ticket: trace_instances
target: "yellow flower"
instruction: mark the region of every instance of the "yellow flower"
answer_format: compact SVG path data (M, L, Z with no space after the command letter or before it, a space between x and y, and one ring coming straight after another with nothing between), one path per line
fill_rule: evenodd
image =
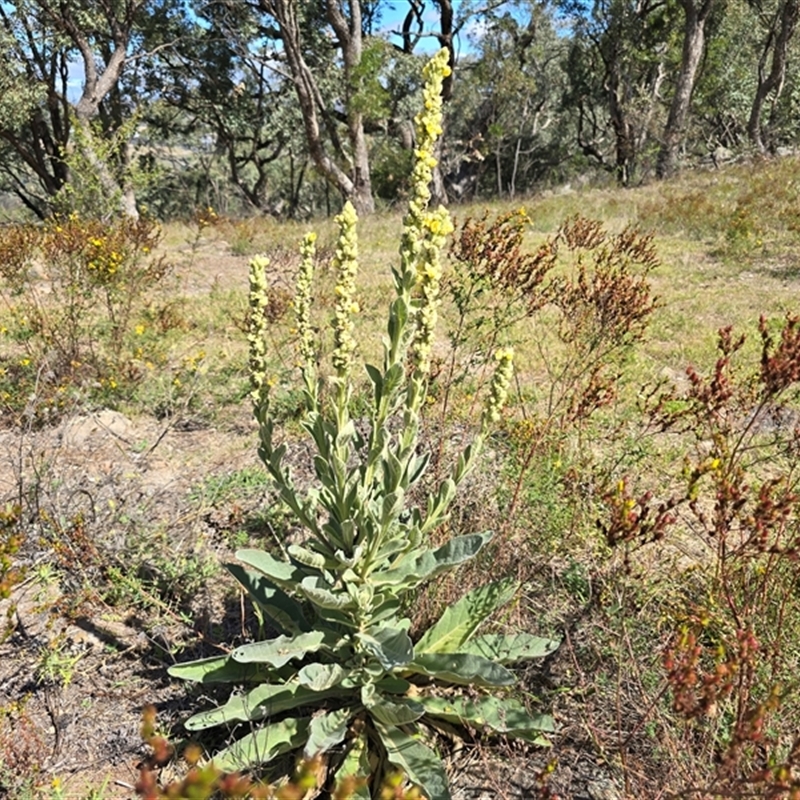
M136 335L140 336L144 334L145 330L145 325L143 324L137 324L135 327L135 331Z
M334 349L332 355L332 362L339 378L344 378L349 373L351 360L357 344L353 336L352 307L357 304L354 298L355 290L355 280L358 264L357 213L352 205L348 200L341 213L334 219L340 230L332 266L338 271L335 292L337 299L334 311Z

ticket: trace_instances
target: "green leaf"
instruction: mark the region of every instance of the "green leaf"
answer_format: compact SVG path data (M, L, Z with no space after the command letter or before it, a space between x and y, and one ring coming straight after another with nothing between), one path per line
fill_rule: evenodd
M280 636L274 639L242 645L234 650L231 654L234 660L244 663L265 663L277 667L283 666L291 660L301 658L310 652L317 652L323 645L327 635L319 630L298 635L294 637Z
M379 692L383 692L391 694L405 694L409 689L411 685L409 681L391 675L387 675L375 683L375 687Z
M362 701L374 719L387 726L391 727L410 724L421 718L425 712L425 708L419 703L411 699L400 698L390 701L377 694L366 703L365 691L372 686L362 688Z
M304 615L302 606L296 601L261 575L236 564L226 563L225 567L247 591L252 598L268 617L274 622L283 633L297 634L309 631L309 625Z
M275 684L263 684L245 693L232 695L226 703L216 708L195 714L186 721L185 726L188 730L203 730L217 725L240 721L248 721L257 720L276 715L295 708L317 704L324 700L336 697L346 697L348 693L336 687L320 692L316 692L301 685L297 682Z
M377 585L401 585L406 589L412 588L450 568L462 563L474 557L491 538L493 534L489 532L474 534L454 538L435 550L428 550L416 555L402 560L386 571L373 573L371 580Z
M355 778L358 782L352 791L351 800L370 800L370 793L367 781L372 771L369 763L366 734L362 733L351 742L344 760L341 766L337 771L335 776L337 787L346 779Z
M293 544L288 547L287 551L291 558L304 566L311 567L312 569L321 571L332 567L334 568L339 565L334 560L327 558L322 554L308 549L299 545Z
M265 575L278 586L291 592L295 590L297 586L307 574L302 570L289 562L279 560L264 551L257 549L244 549L236 552L236 558Z
M447 608L440 619L425 633L415 647L417 653L459 652L464 643L468 641L482 623L498 608L509 602L519 588L519 584L514 580L508 579L481 586L469 592L452 606Z
M416 738L409 736L400 729L386 727L376 722L375 727L387 752L388 760L403 771L411 782L418 786L429 800L451 800L447 779L441 760L436 753Z
M488 687L510 686L516 682L515 675L504 667L481 656L464 653L427 653L416 655L414 660L409 666L409 670L455 684Z
M244 737L219 753L213 758L212 763L216 768L226 773L244 770L259 764L267 763L277 756L300 746L308 731L309 719L295 719L289 718L276 723L272 723L259 730Z
M271 672L261 664L245 664L234 661L229 655L224 655L173 665L168 669L168 674L173 677L204 684L219 683L246 683L266 680Z
M348 724L355 711L350 707L322 714L312 718L309 728L309 737L303 752L304 758L312 758L321 753L325 752L344 741L348 730Z
M309 600L317 606L325 609L338 610L355 607L355 603L349 595L345 593L334 593L319 585L320 579L314 576L309 576L303 580L301 584L297 587Z
M365 633L358 633L357 636L364 646L378 661L385 670L389 671L409 664L414 656L414 646L405 630L390 628L373 628Z
M477 654L501 664L510 664L521 661L545 657L556 650L560 645L561 641L557 639L550 639L539 637L524 632L515 634L487 634L475 638L460 647L461 652Z
M383 385L383 376L380 370L373 365L365 363L365 368L369 376L369 377L375 388L375 400L377 406L380 402Z
M509 698L499 698L488 696L472 699L457 696L455 697L419 697L418 700L428 715L453 723L481 728L488 728L494 732L516 736L521 739L524 734L533 734L537 737L543 732L553 732L555 728L551 715L530 715L520 702Z
M313 663L305 666L298 672L297 676L300 684L314 691L318 692L323 691L339 684L348 673L339 664L329 664Z

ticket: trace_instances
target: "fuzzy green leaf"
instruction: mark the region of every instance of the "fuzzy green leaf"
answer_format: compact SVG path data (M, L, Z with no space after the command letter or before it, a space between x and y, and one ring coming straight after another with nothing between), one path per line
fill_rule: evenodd
M411 782L418 786L429 800L451 800L447 779L442 762L436 753L416 738L409 736L400 729L387 727L376 722L375 727L387 752L388 760L403 771Z
M303 580L301 584L297 587L313 604L324 609L339 610L355 607L355 603L349 595L345 593L333 593L323 586L320 585L320 579L314 576L309 576Z
M408 666L409 670L455 684L485 687L512 686L516 681L514 674L504 667L481 656L464 653L426 653L416 655L414 661Z
M337 561L311 549L297 545L290 545L287 549L289 556L300 564L311 568L320 571L327 569L335 568L339 565Z
M227 702L220 706L194 715L187 720L185 725L188 730L202 730L222 724L227 724L232 722L257 720L276 715L298 707L316 704L323 700L335 697L344 696L348 693L338 689L330 689L323 692L315 692L295 682L288 683L262 684L247 692L232 695Z
M490 634L479 636L461 646L459 651L481 655L497 663L508 664L544 657L555 651L561 643L559 639L550 639L539 637L524 632L515 634Z
M267 763L279 755L299 747L306 735L310 719L294 719L290 718L270 724L259 730L244 737L219 753L211 760L214 766L224 772L242 771L260 764Z
M291 660L301 658L310 652L317 652L323 645L327 635L319 630L298 635L294 637L280 636L274 639L242 645L234 650L231 654L234 660L244 663L261 663L270 664L275 667L283 666Z
M276 559L264 551L257 549L244 549L236 552L236 558L265 575L274 583L281 588L293 591L306 575L306 572L290 563Z
M406 557L397 565L385 571L374 573L371 577L375 585L400 585L405 589L410 589L450 568L462 563L474 557L493 535L490 531L484 533L467 535L454 538L435 550L428 550L413 557Z
M370 685L362 688L362 701L374 719L386 726L391 727L410 724L421 718L425 712L425 708L419 703L414 700L405 698L397 698L393 700L388 700L374 692L374 687ZM372 689L372 693L366 691Z
M329 664L313 663L305 666L299 671L297 676L300 684L314 691L318 692L326 690L339 684L347 674L345 670L337 664Z
M415 647L416 653L436 653L459 652L464 644L469 640L483 622L498 608L508 603L520 587L516 581L508 579L481 586L469 592L452 606L447 608L440 619L425 633Z
M173 677L204 684L219 683L249 683L266 680L270 674L270 670L262 665L258 664L247 664L236 662L228 655L224 655L173 665L168 669L168 674Z
M283 633L297 634L309 631L309 625L304 615L302 606L262 575L246 569L240 565L231 563L223 565L248 592L253 600L278 627Z
M406 631L401 629L387 628L374 628L367 632L357 634L364 647L374 656L385 670L389 671L409 664L414 656L414 647Z
M541 732L554 732L554 723L551 715L530 715L520 702L509 698L499 698L487 696L472 700L464 697L419 697L419 701L428 715L453 723L481 728L488 728L495 732L522 738L522 734L534 734L538 737Z
M309 737L304 749L304 758L312 758L321 753L325 752L344 741L347 734L348 724L354 712L353 708L348 707L342 709L321 714L312 718L309 728Z

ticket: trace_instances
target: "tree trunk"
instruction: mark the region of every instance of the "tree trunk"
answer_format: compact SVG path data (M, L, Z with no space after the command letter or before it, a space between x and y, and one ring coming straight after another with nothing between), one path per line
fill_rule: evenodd
M759 151L763 153L767 150L764 140L761 121L763 106L768 96L774 91L776 101L782 92L786 73L788 45L795 31L800 13L800 0L786 0L775 19L766 41L758 69L758 83L752 106L747 128L749 138ZM764 69L770 49L772 49L772 65L768 75L764 76ZM780 26L776 36L776 28L779 22Z
M94 145L94 134L91 128L91 120L98 114L101 103L119 81L126 61L129 38L129 30L117 25L112 25L114 41L113 49L104 69L98 71L95 55L84 33L70 16L64 19L64 27L81 53L84 69L84 86L82 94L75 106L77 125L81 132L78 138L78 145L83 156L94 169L108 199L116 198L117 211L134 219L139 218L133 186L123 178L118 180L113 174L106 160L97 155ZM127 161L129 157L128 143L123 143L122 161Z
M702 5L696 5L694 0L682 0L685 18L681 66L664 133L663 140L657 159L656 173L659 178L665 178L674 173L677 165L678 154L684 135L697 73L705 48L705 25L712 9L714 0L703 0Z
M368 150L362 115L353 108L351 101L351 79L354 68L360 64L362 47L361 8L359 0L349 0L349 20L342 10L340 0L326 0L325 8L341 49L347 87L347 125L350 154L337 147L338 154L346 159L350 175L331 157L324 143L320 117L324 110L324 103L314 75L304 58L300 24L297 15L297 0L260 0L260 7L277 22L288 67L292 77L301 110L305 135L312 161L319 172L347 199L351 201L359 214L368 214L374 211L374 199L372 194Z

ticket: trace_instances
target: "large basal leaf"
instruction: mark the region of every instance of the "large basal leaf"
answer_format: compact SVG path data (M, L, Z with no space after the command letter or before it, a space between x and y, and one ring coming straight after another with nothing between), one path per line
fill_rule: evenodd
M351 706L341 709L321 714L312 718L309 728L309 737L303 753L305 758L312 758L319 754L327 751L344 741L348 730L348 724L355 711Z
M452 800L442 762L435 752L416 738L409 736L400 729L387 727L376 722L375 727L387 752L388 760L404 772L410 781L419 787L429 800Z
M247 683L260 682L268 679L271 673L270 669L260 664L245 664L234 661L229 655L225 655L172 665L168 670L168 674L173 677L205 684L218 683Z
M372 628L368 632L356 634L369 653L374 656L385 670L389 671L409 664L414 656L414 647L406 631L401 629L387 628Z
M413 588L424 581L432 578L445 571L474 557L492 537L492 532L455 537L435 550L428 550L414 557L407 557L397 566L385 571L373 573L371 579L374 584L400 585L405 589Z
M520 587L517 581L509 579L488 584L472 590L454 604L446 609L439 620L427 631L415 646L416 653L429 653L460 652L462 647L472 636L483 622L498 608L508 603Z
M461 646L460 651L479 655L502 664L510 664L522 661L545 657L556 650L561 642L557 639L550 639L539 637L526 633L515 634L490 634L478 636Z
M194 715L187 720L185 725L188 730L203 730L220 724L238 721L257 720L276 715L295 708L319 703L330 698L346 696L347 692L334 688L319 692L314 691L295 682L283 684L264 684L244 693L231 696L227 702L221 706Z
M298 672L297 677L299 683L313 691L320 692L328 689L339 684L348 673L339 664L329 664L313 663L305 666Z
M326 638L326 634L320 631L313 631L292 637L280 636L274 639L242 645L234 650L231 655L234 660L244 663L258 663L269 664L275 667L283 666L291 660L303 658L307 653L316 652L322 647Z
M267 725L259 730L247 735L219 753L212 760L212 764L223 772L241 771L260 764L267 763L277 756L300 746L306 736L310 719L294 719L290 718Z
M310 627L300 604L260 574L246 569L240 565L227 563L225 567L249 593L251 597L283 634L297 634L309 631Z
M463 685L470 685L482 687L491 687L512 686L516 681L514 674L504 667L478 655L459 653L428 653L416 655L413 663L409 665L409 670L435 678L441 681Z
M522 738L522 734L532 734L537 738L542 732L554 732L554 721L550 715L530 715L522 704L518 700L488 696L471 699L457 696L455 697L418 697L418 701L429 715L453 723L480 728L488 728L495 732Z
M307 573L300 568L288 562L279 560L264 551L257 549L243 549L236 552L236 558L245 564L265 575L278 586L290 592L296 591L296 587L303 579Z

